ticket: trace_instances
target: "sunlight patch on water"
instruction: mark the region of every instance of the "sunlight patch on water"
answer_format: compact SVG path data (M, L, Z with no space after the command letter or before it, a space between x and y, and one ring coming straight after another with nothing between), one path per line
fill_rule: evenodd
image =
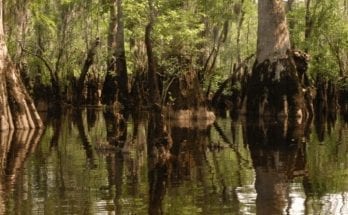
M319 205L322 204L321 208L322 214L326 214L343 215L347 215L348 213L348 193L346 192L342 192L344 193L330 194L326 195L321 198L318 202L316 201L312 203Z
M256 214L256 208L255 204L257 195L254 184L250 184L252 185L246 185L242 187L237 187L235 191L236 191L239 202L241 203L240 208L240 212L243 214L247 215L252 214Z
M285 211L288 214L304 214L305 210L305 201L306 197L303 190L302 184L298 183L292 183L290 186L290 190L288 204L288 208L290 208Z

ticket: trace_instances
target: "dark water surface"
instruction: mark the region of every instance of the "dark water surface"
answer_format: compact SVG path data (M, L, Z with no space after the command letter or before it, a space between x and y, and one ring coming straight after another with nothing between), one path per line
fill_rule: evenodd
M5 132L0 134L0 214L181 214L330 214L348 214L348 125L340 120L326 122L315 120L312 126L300 125L293 126L276 123L246 122L242 119L220 118L213 125L195 124L188 128L179 127L172 122L168 122L168 130L173 140L170 152L170 168L154 171L150 169L147 145L147 122L145 113L130 116L126 124L117 126L112 123L114 119L100 111L82 111L82 117L74 111L68 111L59 119L50 120L46 128L40 131Z

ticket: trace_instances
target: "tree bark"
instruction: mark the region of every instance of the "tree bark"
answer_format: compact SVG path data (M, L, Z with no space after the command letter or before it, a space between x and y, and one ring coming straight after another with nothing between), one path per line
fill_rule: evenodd
M119 88L118 95L119 100L125 107L129 104L127 104L128 98L128 81L127 68L125 50L124 32L124 28L122 0L117 0L117 21L116 42L116 47L115 54L116 62L117 80Z
M276 59L283 58L287 56L287 51L290 47L289 33L283 5L283 2L279 0L259 0L258 3L258 15L259 13L258 22L259 20L257 36L258 34L257 43L257 62L261 63L267 59Z
M285 116L293 116L302 117L305 109L304 103L304 96L302 82L303 77L306 77L307 64L308 56L304 53L290 50L290 45L289 34L283 2L279 0L260 0L258 3L259 24L258 29L257 50L257 54L251 77L249 79L247 89L247 112L258 115L268 115L276 117Z
M240 7L238 19L237 36L237 61L239 65L241 62L241 50L240 46L241 32L244 20L245 12L243 9L244 1L245 0L241 0L240 3Z
M26 35L28 30L29 16L29 12L28 8L29 0L15 0L11 2L6 2L6 7L7 11L4 11L4 18L6 23L12 23L7 26L6 33L9 39L15 43L15 50L14 54L12 58L18 70L22 77L23 82L28 86L30 82L29 77L28 71L25 64L26 64L22 48L26 41Z
M82 93L85 85L85 80L90 67L91 67L94 61L94 58L96 54L97 48L98 47L100 43L100 39L98 38L97 37L95 41L93 44L89 50L88 50L86 59L83 66L77 85L77 94L76 92L77 98L77 102L78 104L82 104L83 100L82 101L83 97Z
M311 0L306 0L306 4L305 19L305 40L307 41L311 34L313 22L310 10L311 2Z
M160 95L158 83L158 79L156 71L156 64L155 57L153 52L153 48L152 39L151 37L153 28L155 21L155 14L153 2L152 0L148 0L149 7L150 11L150 17L148 25L146 26L145 35L145 43L147 52L148 62L148 78L149 100L150 101L151 105L153 105L157 104L157 106L161 103L160 99Z
M0 0L0 130L6 130L15 128L20 129L26 129L31 128L42 127L43 125L38 113L32 100L25 88L17 71L8 54L7 47L5 41L5 36L3 26L3 18L2 14L3 8L3 2L4 1Z
M293 5L295 1L296 0L288 0L287 2L286 9L286 13L290 13L293 9ZM289 21L289 28L290 32L293 31L293 30L295 26L295 20L291 19ZM292 48L295 48L295 43L293 43L293 39L294 38L290 37L290 41L291 41Z
M109 105L113 104L117 101L121 103L125 107L127 107L128 95L128 80L126 58L125 54L124 37L124 28L123 15L122 0L114 0L111 2L110 15L111 18L109 28L109 35L108 42L109 48L115 48L112 56L108 63L108 71L105 79L103 91L103 102ZM108 51L111 52L111 50Z
M110 0L109 5L110 3L110 20L109 24L108 41L108 54L107 67L107 71L105 79L103 86L102 95L102 101L104 104L111 105L116 101L117 84L115 70L116 72L115 63L115 58L113 50L115 49L116 45L116 31L117 23L116 4L116 0Z
M200 72L199 76L199 80L202 84L204 81L206 76L211 74L212 71L215 67L218 56L220 52L220 50L222 43L225 43L227 39L229 28L229 20L225 20L225 21L222 27L220 34L216 33L216 35L214 39L214 45L206 60L202 69Z

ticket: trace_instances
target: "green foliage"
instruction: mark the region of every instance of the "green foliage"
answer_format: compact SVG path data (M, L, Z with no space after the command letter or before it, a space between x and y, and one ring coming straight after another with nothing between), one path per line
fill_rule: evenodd
M310 69L310 73L313 78L317 76L323 76L331 79L335 79L347 72L343 65L347 63L345 59L347 55L348 39L348 21L347 11L341 5L342 1L338 0L314 0L309 9L309 18L312 24L310 27L311 31L310 36L305 38L306 21L305 23L306 9L304 2L298 2L288 16L290 21L296 23L291 31L292 41L296 48L307 50L311 56Z
M157 48L156 50L159 58L159 65L163 68L171 70L174 68L185 69L194 66L200 51L198 46L204 41L200 35L203 30L203 25L199 22L200 18L200 14L195 14L184 9L168 9L158 16L154 34Z
M210 54L220 46L217 55L215 64L205 76L204 84L206 88L212 78L212 92L233 72L233 65L239 62L238 55L241 61L255 52L257 38L257 3L252 0L154 0L156 12L156 21L153 35L154 49L160 73L168 74L169 79L173 75L192 70L198 71L202 70ZM22 7L27 9L27 23L23 38L19 40L18 21L21 16L16 16L21 1L15 0L8 0L7 7L4 13L7 39L9 50L12 56L18 56L19 44L33 54L25 53L24 58L31 78L40 77L40 81L47 85L51 84L49 70L42 60L33 55L40 54L48 63L52 70L57 71L63 84L67 84L70 77L78 77L89 45L97 37L101 38L101 48L97 55L93 70L98 77L103 77L106 70L106 62L109 57L107 42L109 31L111 0L105 0L42 0L24 1ZM318 75L334 79L340 76L347 75L348 62L348 13L343 0L312 0L309 10L311 24L311 35L305 39L306 19L306 8L305 1L295 1L293 8L286 16L291 24L290 28L292 44L298 49L307 50L311 54L310 72L313 79ZM125 31L125 42L128 73L133 76L140 70L145 72L147 66L144 39L145 28L149 21L148 0L123 0L123 8ZM227 38L223 41L218 41L226 21L228 25ZM238 44L238 31L240 34Z

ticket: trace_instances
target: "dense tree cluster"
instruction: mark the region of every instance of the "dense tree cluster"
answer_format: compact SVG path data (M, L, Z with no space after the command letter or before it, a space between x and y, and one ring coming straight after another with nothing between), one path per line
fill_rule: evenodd
M240 109L245 101L247 81L257 53L257 32L258 18L266 13L257 9L261 2L250 0L171 0L167 1L159 0L150 1L146 0L35 0L31 1L3 0L5 38L9 52L30 94L38 101L48 101L55 106L65 103L70 104L74 103L92 105L106 104L121 107L147 106L150 102L160 105L170 105L176 110L195 108L211 104L216 107ZM348 48L348 5L347 0L332 0L278 1L274 0L272 4L280 4L284 8L290 39L291 49L302 50L309 54L309 73L305 78L306 85L321 90L335 98L334 102L343 104L347 101L339 101L339 92L347 92ZM152 102L154 88L159 96ZM324 95L322 100L329 100Z

